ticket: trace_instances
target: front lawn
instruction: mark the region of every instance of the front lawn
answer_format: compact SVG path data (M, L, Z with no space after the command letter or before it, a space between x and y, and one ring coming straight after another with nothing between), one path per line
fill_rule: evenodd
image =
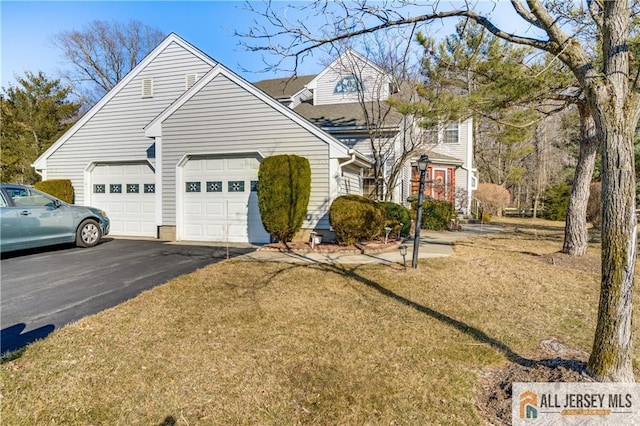
M590 350L595 324L599 283L598 269L588 266L599 261L599 245L591 246L588 261L574 262L553 254L561 248L562 224L511 221L502 232L456 243L454 257L421 260L418 270L382 265L348 266L280 264L233 260L216 264L169 282L115 308L63 328L1 365L2 425L69 424L115 424L128 425L189 424L480 424L484 421L477 401L490 370L557 355L544 350L540 342L552 338L579 354ZM640 316L636 307L634 322L637 336Z

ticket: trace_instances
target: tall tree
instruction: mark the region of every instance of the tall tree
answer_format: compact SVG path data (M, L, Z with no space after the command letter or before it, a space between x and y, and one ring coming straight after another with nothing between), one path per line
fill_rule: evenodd
M69 80L78 94L84 97L89 104L93 104L112 88L138 63L165 38L165 34L158 29L146 25L136 20L125 23L94 20L80 31L64 31L54 36L54 44L62 50L64 57L73 68L64 73L64 77Z
M597 326L592 350L588 365L590 370L598 379L625 382L634 382L632 363L632 298L636 256L637 234L633 137L640 115L640 72L632 63L629 46L631 7L638 7L637 3L626 0L587 0L585 8L601 35L601 45L578 38L581 27L568 25L565 17L552 7L555 2L544 3L540 0L512 0L510 4L518 19L537 32L532 35L513 33L501 29L486 15L474 8L475 3L466 3L460 8L445 10L444 2L425 6L427 13L418 15L413 1L375 2L362 0L354 2L340 1L333 2L319 1L305 8L321 11L328 25L312 33L304 22L299 27L286 27L278 17L281 12L268 2L262 13L271 26L269 34L260 34L261 39L271 44L254 46L297 58L318 47L339 40L400 26L452 17L462 17L477 22L499 38L547 52L560 60L571 70L578 82L593 117L597 136L602 142L602 274ZM598 49L600 61L588 53ZM279 35L286 38L286 44L279 43Z
M80 104L69 100L70 87L63 86L59 80L51 80L41 71L36 74L29 72L23 77L16 77L17 85L2 89L0 100L1 111L0 132L2 141L1 148L2 155L0 160L1 168L0 180L4 182L33 183L39 180L31 167L31 163L41 154L60 136L70 127L78 112Z

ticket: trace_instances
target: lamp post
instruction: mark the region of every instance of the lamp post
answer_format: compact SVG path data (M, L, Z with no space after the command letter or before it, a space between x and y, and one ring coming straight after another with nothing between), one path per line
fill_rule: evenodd
M417 161L420 172L419 188L417 208L417 214L414 235L412 267L417 269L418 256L420 241L420 233L422 218L422 207L424 195L425 175L429 161L429 157L423 154Z

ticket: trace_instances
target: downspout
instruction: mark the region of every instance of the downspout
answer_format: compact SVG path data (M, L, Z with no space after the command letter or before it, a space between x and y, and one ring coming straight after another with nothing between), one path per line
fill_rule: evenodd
M343 167L353 163L356 161L356 157L355 150L353 149L349 149L348 154L352 155L351 156L351 158L345 162L340 164L339 165L339 166L341 170L341 176L343 172L342 169Z

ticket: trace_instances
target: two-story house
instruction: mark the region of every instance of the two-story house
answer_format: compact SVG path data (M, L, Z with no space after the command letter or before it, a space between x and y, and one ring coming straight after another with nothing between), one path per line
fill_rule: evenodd
M471 119L458 122L443 123L435 129L422 129L414 117L401 114L387 101L392 98L408 100L416 94L406 82L395 81L389 73L353 50L348 50L316 75L258 81L255 85L317 126L349 146L367 155L375 166L371 169L364 169L360 178L364 193L374 198L386 199L405 204L408 196L417 194L419 173L415 161L422 154L427 154L430 159L427 175L426 195L454 202L457 208L467 213L470 209L472 193L476 186L475 170L473 166L473 136ZM344 188L343 192L349 192L349 188Z
M35 161L34 166L44 179L70 179L74 188L76 203L103 208L111 218L111 235L151 237L166 240L221 241L264 243L271 239L261 223L256 192L259 165L263 158L279 154L296 154L309 159L311 170L311 193L304 231L329 232L328 210L334 198L344 193L362 193L360 186L361 169L371 167L368 158L277 101L175 34L170 34L57 141Z

